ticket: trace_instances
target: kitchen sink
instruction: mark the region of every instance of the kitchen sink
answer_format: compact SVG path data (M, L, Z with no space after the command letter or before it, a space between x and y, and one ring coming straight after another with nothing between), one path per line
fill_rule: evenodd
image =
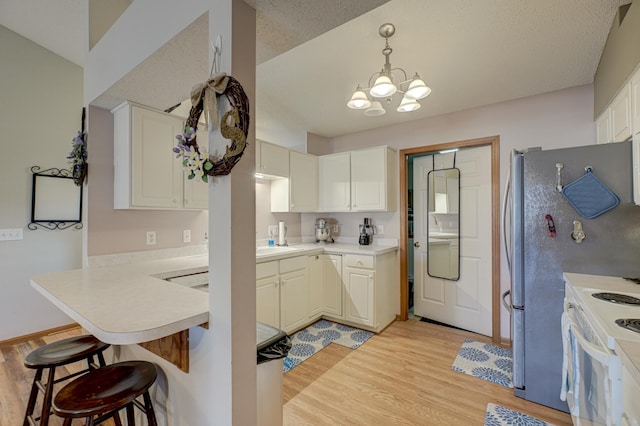
M299 250L299 248L284 246L262 246L256 248L256 256L267 255L277 254L290 252Z
M189 274L169 277L164 279L167 281L196 289L198 290L208 292L208 272L199 272L197 273Z

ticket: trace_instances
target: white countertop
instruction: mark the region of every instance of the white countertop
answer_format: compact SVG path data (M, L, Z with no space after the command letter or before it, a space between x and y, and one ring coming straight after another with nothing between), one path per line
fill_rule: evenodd
M208 271L208 255L199 255L74 270L45 274L32 277L31 285L55 305L99 340L112 344L134 344L158 339L207 322L209 318L209 293L196 290L163 280L168 277ZM397 250L397 245L375 245L361 246L357 244L336 243L332 244L302 244L289 246L290 250L256 256L256 263L304 254L308 255L316 253L380 255Z
M177 272L200 272L208 270L208 256L191 256L163 260L159 260L107 267L92 268L44 274L32 277L31 285L75 321L101 341L112 344L131 344L144 342L160 338L205 323L209 320L209 297L206 293L168 282L152 275L170 276Z
M381 245L377 244L367 245L363 245L347 243L305 243L301 244L294 244L284 247L288 251L278 252L279 247L275 247L273 253L269 253L267 247L259 247L264 252L256 256L256 262L259 263L299 255L309 255L317 253L340 254L381 255L390 252L397 251L398 245Z

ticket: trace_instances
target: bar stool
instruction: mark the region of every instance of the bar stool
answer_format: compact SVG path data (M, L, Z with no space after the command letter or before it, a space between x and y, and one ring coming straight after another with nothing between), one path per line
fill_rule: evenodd
M73 418L85 418L86 425L97 425L112 417L116 424L120 424L119 410L125 408L127 416L127 426L135 426L134 411L134 405L147 415L148 426L158 426L148 390L157 378L157 370L153 363L145 361L127 361L109 365L92 371L80 377L65 385L56 395L53 402L53 412L58 416L64 418L63 426L70 426ZM143 404L135 399L143 395Z
M41 426L47 426L49 419L54 385L105 365L103 353L110 345L102 342L90 335L82 335L61 340L42 346L28 354L24 362L25 367L36 370L24 418L23 426L36 425L39 419ZM87 360L87 368L60 378L55 379L55 368L82 360ZM44 395L40 417L33 417L39 390ZM49 369L47 382L43 385L42 378L44 369ZM97 356L99 365L95 363L94 356Z

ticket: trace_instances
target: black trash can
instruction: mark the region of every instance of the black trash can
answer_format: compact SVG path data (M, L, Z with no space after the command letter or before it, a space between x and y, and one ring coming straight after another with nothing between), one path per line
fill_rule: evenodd
M258 426L281 426L283 421L282 415L283 397L282 383L283 367L282 359L286 357L291 347L291 340L284 331L262 323L256 322L257 348L257 403Z

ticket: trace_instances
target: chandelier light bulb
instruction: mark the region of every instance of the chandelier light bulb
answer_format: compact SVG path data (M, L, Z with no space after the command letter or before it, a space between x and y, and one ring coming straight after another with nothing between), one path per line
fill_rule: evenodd
M411 82L405 95L407 97L414 100L423 99L431 93L431 88L427 86L417 73L416 73Z
M387 112L386 111L382 106L382 105L379 101L375 101L371 103L371 107L366 110L365 110L364 114L367 116L378 116L383 115Z
M422 106L414 99L412 99L406 96L404 96L400 104L397 109L398 112L409 112L414 111L420 108Z
M388 97L393 95L397 90L396 86L394 85L389 77L385 75L380 75L375 81L374 86L370 89L370 93L373 97L382 98Z
M371 103L367 96L364 92L359 85L358 85L351 98L347 104L348 107L352 109L365 109L370 107Z

